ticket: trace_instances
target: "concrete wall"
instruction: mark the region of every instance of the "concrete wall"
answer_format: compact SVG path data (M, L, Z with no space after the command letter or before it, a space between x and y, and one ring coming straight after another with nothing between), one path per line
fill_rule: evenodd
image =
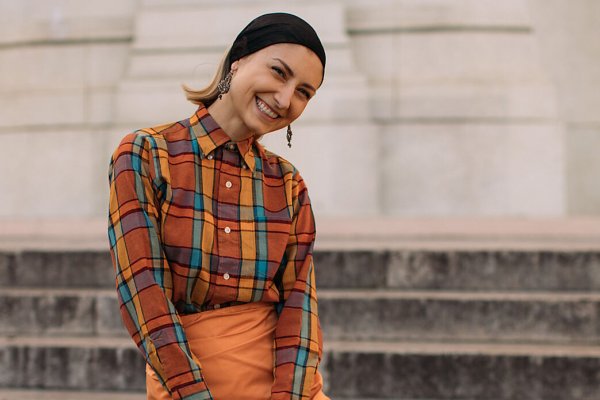
M94 3L73 1L3 0L0 4L0 124L0 145L2 149L0 160L0 217L30 218L56 216L86 216L103 215L106 209L104 193L107 186L107 150L106 139L114 120L115 87L124 74L129 57L136 6L133 0L108 0Z
M600 164L594 150L600 142L600 122L597 115L600 49L597 43L599 7L593 0L505 0L375 0L315 1L108 0L90 3L62 0L0 0L0 160L0 218L104 217L106 212L108 158L121 137L133 129L186 118L196 109L184 100L179 84L200 86L210 78L221 54L245 23L259 13L280 10L298 13L312 23L320 33L328 52L327 78L318 95L295 125L292 150L287 148L283 131L264 138L266 146L296 163L308 182L316 214L331 216L568 216L600 213ZM325 167L317 171L315 160Z
M566 134L564 143L566 183L565 193L566 203L565 213L569 215L600 215L600 158L597 153L600 146L600 64L600 28L598 24L600 20L600 3L594 0L565 1L561 0L529 0L530 7L537 11L531 15L536 28L536 35L545 68L551 76L557 90L561 122L565 128Z
M430 1L376 1L355 1L349 13L348 25L353 41L357 63L369 78L373 116L382 128L381 177L386 184L382 200L386 212L397 215L526 215L530 216L559 215L564 212L564 163L563 130L557 122L556 97L553 85L543 66L533 32L526 3L520 0L496 1L486 0Z

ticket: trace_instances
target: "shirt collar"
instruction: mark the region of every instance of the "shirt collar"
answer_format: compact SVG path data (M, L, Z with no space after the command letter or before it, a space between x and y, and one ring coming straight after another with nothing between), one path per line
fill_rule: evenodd
M237 144L238 149L248 167L253 171L255 170L255 150L263 160L267 160L264 147L252 136L241 141L231 142L231 139L217 123L209 113L207 108L201 103L197 110L189 119L189 125L196 137L204 157L212 152L216 148L229 142Z

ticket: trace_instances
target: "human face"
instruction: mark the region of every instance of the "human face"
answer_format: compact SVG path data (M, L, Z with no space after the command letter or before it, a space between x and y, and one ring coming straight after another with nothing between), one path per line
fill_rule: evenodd
M310 100L315 94L322 81L323 67L317 55L306 47L298 44L281 43L269 46L233 62L231 67L234 73L229 94L235 117L240 119L246 129L256 135L260 135L280 129L289 125L301 115Z

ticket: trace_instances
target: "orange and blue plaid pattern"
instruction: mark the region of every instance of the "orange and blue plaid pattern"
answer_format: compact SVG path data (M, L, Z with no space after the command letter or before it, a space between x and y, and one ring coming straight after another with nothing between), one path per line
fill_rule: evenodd
M312 252L316 233L314 217L305 182L295 167L285 159L267 150L253 137L233 143L201 104L192 117L177 122L139 130L126 135L112 155L109 167L110 190L108 234L121 313L125 326L145 358L174 399L212 399L197 358L190 350L179 315L252 302L272 302L278 314L278 322L275 334L275 361L272 399L307 399L322 353L322 338L317 309L317 300Z

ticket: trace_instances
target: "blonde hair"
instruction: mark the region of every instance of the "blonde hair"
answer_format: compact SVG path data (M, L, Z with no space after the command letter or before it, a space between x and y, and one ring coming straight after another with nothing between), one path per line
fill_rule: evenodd
M207 107L214 103L218 97L219 94L218 87L219 82L227 75L231 67L231 63L229 61L229 57L231 48L226 50L219 64L216 72L211 82L205 87L199 90L195 90L182 83L182 87L188 100L197 105L203 104Z

